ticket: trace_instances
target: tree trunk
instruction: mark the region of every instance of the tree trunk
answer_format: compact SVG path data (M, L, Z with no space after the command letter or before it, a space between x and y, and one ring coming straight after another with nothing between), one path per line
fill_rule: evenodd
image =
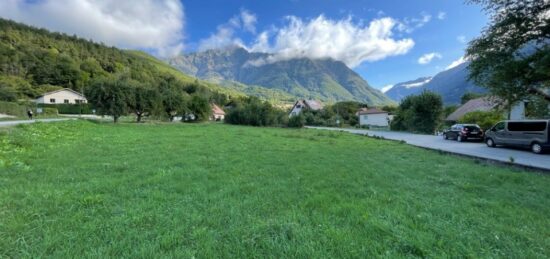
M137 123L140 123L142 118L142 116L143 115L139 114L137 116Z
M113 115L114 123L117 123L119 118L119 116Z

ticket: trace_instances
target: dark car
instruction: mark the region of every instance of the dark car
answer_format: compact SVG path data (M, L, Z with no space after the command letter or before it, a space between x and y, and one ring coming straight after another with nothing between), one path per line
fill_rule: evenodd
M449 129L443 132L443 138L447 140L450 139L455 139L460 142L469 140L484 141L484 133L482 129L476 124L455 124Z

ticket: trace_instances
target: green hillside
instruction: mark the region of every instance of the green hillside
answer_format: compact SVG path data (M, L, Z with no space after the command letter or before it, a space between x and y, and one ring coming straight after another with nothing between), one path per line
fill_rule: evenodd
M94 78L107 77L123 74L127 75L132 79L153 87L164 78L175 78L185 84L193 84L198 85L205 91L217 92L236 96L245 94L211 83L205 82L184 74L144 52L123 50L64 34L51 32L0 18L0 100L7 101L14 101L22 99L34 98L45 92L60 88L69 88L84 92Z

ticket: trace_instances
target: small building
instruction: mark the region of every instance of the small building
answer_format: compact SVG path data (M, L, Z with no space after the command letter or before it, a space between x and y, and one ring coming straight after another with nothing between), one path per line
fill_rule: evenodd
M210 119L216 121L220 121L224 120L225 116L225 114L224 110L220 108L220 107L215 104L212 104L211 107L212 111L212 115Z
M300 114L303 110L310 110L315 111L323 109L323 105L321 102L314 100L306 100L302 99L297 101L296 102L293 106L289 114L289 117L296 116Z
M363 108L356 113L359 117L359 125L362 126L371 126L388 127L391 120L390 114L386 111L380 110L376 108L371 108L367 109Z
M80 93L68 88L62 89L46 93L36 99L35 98L35 102L41 104L72 104L87 103L87 99Z

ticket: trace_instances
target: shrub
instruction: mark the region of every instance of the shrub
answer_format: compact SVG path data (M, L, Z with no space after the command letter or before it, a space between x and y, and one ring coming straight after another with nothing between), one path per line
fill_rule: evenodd
M248 97L234 102L234 107L229 110L225 117L225 123L234 124L258 126L280 126L284 125L283 117L288 115L285 112L274 107L268 102L262 101L256 97Z
M501 120L505 119L503 113L499 111L473 111L475 112L470 112L459 118L458 122L462 123L466 123L477 124L484 130L486 130Z
M0 101L0 113L2 113L17 116L25 116L26 114L26 108L16 103L10 102L6 102Z
M92 109L93 111L91 104L84 104L38 104L38 107L48 108L55 109L60 113L58 114L92 114Z
M440 124L443 107L441 96L432 92L424 91L419 95L414 95L406 97L400 104L395 117L391 124L391 129L431 134L433 133Z
M300 115L293 116L289 118L288 123L288 127L298 128L302 128L305 124L306 121L303 115L302 114L298 114Z

